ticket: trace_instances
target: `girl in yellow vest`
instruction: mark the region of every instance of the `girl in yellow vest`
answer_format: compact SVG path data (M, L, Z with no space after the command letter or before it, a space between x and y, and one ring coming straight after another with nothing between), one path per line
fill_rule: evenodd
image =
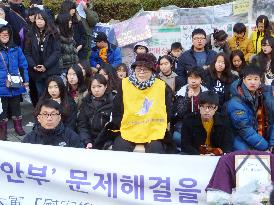
M122 85L114 100L113 117L113 123L119 127L121 135L114 140L113 150L118 151L125 151L132 152L137 144L144 144L145 152L152 153L166 153L166 147L163 143L169 135L167 131L168 123L171 115L172 97L172 92L168 85L163 81L157 78L154 72L155 63L156 63L155 57L151 54L146 53L144 54L138 54L136 58L136 62L132 64L133 73L129 77L122 80Z
M255 50L255 54L258 54L261 50L261 42L265 35L270 35L270 26L268 17L264 15L261 15L257 18L256 23L256 30L251 33L251 37L250 38L253 44L254 50Z

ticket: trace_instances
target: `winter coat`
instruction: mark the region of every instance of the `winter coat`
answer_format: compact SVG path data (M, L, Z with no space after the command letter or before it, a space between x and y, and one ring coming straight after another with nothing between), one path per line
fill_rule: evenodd
M220 81L222 81L218 79L210 72L212 71L207 70L205 73L204 81L206 86L209 90L215 91L219 96L219 101L220 109L224 104L224 103L230 100L231 95L230 92L230 87L232 83L233 82L239 78L235 75L231 74L231 81L230 83L226 83L222 82L222 87L219 87L220 92L216 92L215 88L218 80ZM223 90L223 92L220 91Z
M29 82L28 68L28 64L26 59L20 47L17 46L11 42L8 46L8 48L4 48L3 46L0 46L0 50L1 54L0 57L0 96L4 97L8 97L17 96L21 94L26 92L26 90L23 86L23 85L19 88L7 88L6 85L7 75L8 77L8 72L13 76L18 76L19 74L19 67L22 74L23 73L22 77L25 83ZM3 58L4 60L6 62L3 62ZM8 66L8 71L7 69Z
M191 113L184 118L182 129L182 136L181 148L182 152L189 154L200 155L199 149L200 145L204 145L206 141L207 135L206 131L203 126L200 114ZM233 134L230 125L229 121L226 116L220 113L216 112L213 118L213 126L211 131L210 142L212 148L221 148L224 153L231 152L232 150Z
M78 62L78 55L76 49L76 42L73 37L71 37L67 38L63 36L60 36L61 48L61 57L59 60L59 64L61 69L62 68L64 73L67 69Z
M231 121L233 128L235 138L234 141L234 150L241 150L254 149L263 151L268 149L268 143L263 137L259 135L257 131L258 125L256 114L258 107L258 96L253 97L248 90L242 81L237 80L231 86L232 99L227 103L227 113Z
M252 42L249 38L248 40L248 32L245 32L245 34L243 38L238 40L235 35L235 32L233 36L234 37L229 38L228 40L228 44L231 50L232 51L237 50L241 50L243 52L245 59L246 62L250 62L252 56L255 52Z
M86 35L85 34L85 30L82 24L82 22L72 23L73 35L73 39L75 40L76 44L76 48L80 45L82 45L83 46L81 50L78 51L78 57L80 60L88 58L87 57L88 53L88 49L85 48L87 43Z
M197 66L197 63L194 55L194 51L192 47L191 49L186 51L179 57L178 61L177 70L175 71L178 75L183 77L185 84L187 83L187 71L191 69L192 68ZM213 63L214 59L216 55L216 52L212 50L207 50L207 49L205 50L206 54L206 61L205 65L207 66Z
M122 63L122 58L121 49L118 47L114 45L109 43L108 46L107 54L107 58L108 64L111 64L113 68L115 68ZM100 49L96 46L94 47L93 47L91 51L90 62L91 67L96 67L97 64L101 65L104 63L100 57L99 54Z
M269 140L270 138L269 142L271 146L274 146L274 96L273 94L274 90L272 86L264 86L263 90L264 102L265 110L267 115L268 125L268 131L267 129Z
M183 85L183 81L182 77L177 75L176 73L172 71L172 72L169 76L165 76L161 71L159 74L159 78L165 82L166 82L168 86L169 85L173 92L175 92L179 90Z
M34 29L33 29L28 32L28 33L26 37L24 54L25 53L29 66L29 73L32 78L36 81L40 80L44 80L53 75L59 75L61 74L61 70L59 66L59 60L61 53L60 38L51 34L47 33L45 34L44 43L44 47L43 51L42 56L43 65L45 66L46 70L45 72L39 72L34 70L33 68L38 65L41 64L41 60L39 54L39 49L38 40L36 36L36 33Z
M82 100L82 104L80 109L80 113L79 113L77 126L79 135L81 136L82 141L86 144L90 143L94 143L98 135L102 130L108 121L109 123L112 110L113 102L113 97L111 93L106 93L101 99L97 100L96 101L95 97L90 94L89 94Z
M25 8L23 5L19 5L21 6L17 8L20 9L16 11L11 9L11 8L6 6L4 7L3 8L5 12L6 17L5 18L6 22L7 20L10 26L11 25L13 32L13 39L14 43L18 46L22 45L21 44L19 33L21 29L27 25L27 23L24 18L25 16Z
M69 95L68 100L69 111L65 110L67 113L68 114L64 115L63 122L65 126L71 128L72 130L76 130L77 116L78 111L77 106L74 100L73 100Z
M252 42L254 49L254 53L257 54L261 51L261 42L265 35L265 33L263 32L258 32L258 29L257 29L251 33L250 39ZM273 33L271 36L274 37Z
M184 85L176 94L175 100L173 108L173 117L175 121L181 121L184 117L187 114L191 113L191 98L188 97L188 84L186 85ZM203 92L208 90L206 87L201 85L200 90L201 88L200 92Z
M74 131L67 127L65 127L63 123L61 123L54 129L46 129L44 128L39 124L33 128L35 129L28 134L27 134L23 140L23 143L40 144L45 145L49 145L67 147L83 148L83 144L81 143L80 136L74 132Z
M84 8L84 10L86 14L86 18L80 17L79 15L80 21L81 21L85 31L86 44L83 45L85 50L86 50L90 51L91 49L92 36L93 30L96 24L99 23L99 18L97 12L96 12L90 8Z

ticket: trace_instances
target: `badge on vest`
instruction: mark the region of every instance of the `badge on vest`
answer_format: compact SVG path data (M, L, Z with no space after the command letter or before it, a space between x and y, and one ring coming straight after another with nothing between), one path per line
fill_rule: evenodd
M151 108L152 104L153 104L153 100L149 100L149 99L145 97L141 110L137 113L137 115L142 116L148 113L150 108Z
M61 142L60 141L59 146L64 147L67 145L66 142Z

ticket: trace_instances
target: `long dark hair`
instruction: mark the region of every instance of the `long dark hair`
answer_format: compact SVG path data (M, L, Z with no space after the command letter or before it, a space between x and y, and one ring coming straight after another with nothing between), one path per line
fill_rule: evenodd
M73 35L73 31L72 27L73 26L69 27L69 21L72 21L72 18L70 14L68 13L64 13L66 14L58 14L56 21L57 24L60 32L60 35L66 38L72 37Z
M69 70L72 69L75 73L78 79L78 85L77 89L79 93L84 93L86 90L86 86L82 70L77 64L72 65L69 69L68 67L67 73L66 75L67 75ZM70 85L68 81L68 87L70 90Z
M51 81L52 82L56 82L57 85L59 89L60 95L60 97L61 103L60 103L63 108L64 112L64 117L67 117L69 115L70 111L69 96L65 85L61 77L55 75L48 77L46 84L46 88L44 92L44 93L38 101L46 99L51 99L51 97L48 91L48 87Z
M76 3L70 0L67 0L63 1L60 7L60 12L58 13L62 14L66 14L64 13L70 14L70 10L72 9L76 9ZM74 13L76 14L72 16L72 21L73 23L77 23L78 21L76 13Z
M232 50L230 57L231 69L235 71L240 72L241 70L242 69L246 66L246 62L244 57L244 53L240 50L234 50L233 52ZM238 70L234 67L233 63L233 59L235 56L239 56L240 60L241 58L242 64L240 68L240 70Z
M119 85L118 84L120 81L114 68L109 64L104 64L99 67L98 73L99 73L101 69L102 70L108 75L109 80L106 82L108 82L108 86L107 90L111 92L111 91L115 90L117 91Z
M267 43L267 41L270 45L272 49L271 54L271 61L270 68L272 73L274 73L274 38L270 36L267 36L263 38L261 42L262 45ZM264 53L262 49L258 55L258 60L260 67L261 68L263 72L265 72L267 68L267 64L269 60L267 54Z
M210 66L209 70L211 75L212 78L213 76L213 79L218 79L217 72L215 68L215 65L219 56L222 56L224 58L225 66L224 70L222 71L221 76L219 80L220 80L225 83L231 83L232 81L232 76L230 63L225 53L221 52L216 55L213 62Z
M53 37L57 37L58 35L58 31L52 20L50 18L45 11L41 10L40 10L36 12L35 19L35 21L38 15L39 17L39 15L44 19L45 23L45 33L47 34L51 34L55 36ZM34 21L34 25L33 25L35 30L39 33L39 28L37 27L35 22Z
M256 24L257 28L259 23L263 23L264 25L264 35L265 37L270 36L270 26L268 17L264 15L261 15L257 17L256 22ZM255 53L257 53L257 44L261 33L258 29L257 33L256 44Z

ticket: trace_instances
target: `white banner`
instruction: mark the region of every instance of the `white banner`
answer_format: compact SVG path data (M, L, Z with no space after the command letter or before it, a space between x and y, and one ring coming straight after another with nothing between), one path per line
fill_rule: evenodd
M207 156L166 155L139 153L131 153L108 151L90 150L26 144L0 141L0 205L130 205L191 204L197 204L201 205L205 204L206 195L204 190L208 183L219 158Z

